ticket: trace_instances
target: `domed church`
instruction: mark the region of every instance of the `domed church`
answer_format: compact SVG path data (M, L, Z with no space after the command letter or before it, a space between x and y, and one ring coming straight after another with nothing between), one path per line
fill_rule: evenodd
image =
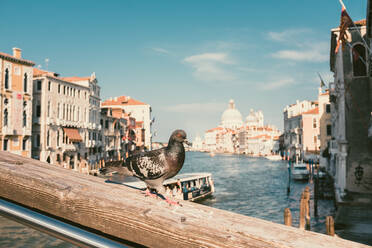
M221 120L221 127L226 128L232 129L236 129L242 126L243 126L242 116L240 112L235 108L235 105L234 100L230 99L228 109L225 110L222 115Z

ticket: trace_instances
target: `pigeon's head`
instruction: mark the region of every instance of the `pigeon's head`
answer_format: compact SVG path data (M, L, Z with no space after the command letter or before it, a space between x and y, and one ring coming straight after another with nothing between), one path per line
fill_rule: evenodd
M181 143L185 142L188 143L187 139L186 138L186 132L182 130L175 130L172 134L170 138L170 140L176 141Z

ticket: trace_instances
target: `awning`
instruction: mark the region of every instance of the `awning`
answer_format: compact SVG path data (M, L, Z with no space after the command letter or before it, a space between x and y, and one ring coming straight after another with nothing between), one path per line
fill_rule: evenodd
M78 129L72 128L63 128L64 131L67 136L71 142L81 142L82 140L82 139L78 131Z

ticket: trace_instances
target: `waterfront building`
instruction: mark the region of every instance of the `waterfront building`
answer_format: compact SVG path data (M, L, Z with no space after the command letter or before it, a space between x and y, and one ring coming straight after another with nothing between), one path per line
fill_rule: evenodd
M99 165L99 162L103 156L102 141L102 137L100 121L101 116L100 113L100 106L101 102L100 95L100 86L98 85L98 81L94 72L93 72L90 77L63 77L62 80L69 82L73 84L78 85L85 87L89 89L88 100L89 108L85 110L88 117L88 142L85 144L88 149L88 163L91 169L97 169Z
M31 158L32 114L32 82L34 62L22 58L21 48L13 48L13 56L0 51L0 87L1 91L0 98L1 107L0 120L0 149Z
M87 173L92 169L96 169L98 164L99 156L96 161L91 158L92 150L90 150L92 143L92 138L100 139L97 131L93 138L89 112L92 107L90 103L92 92L89 83L76 83L75 80L86 81L90 82L96 80L93 73L91 78L62 78L56 73L34 68L33 79L34 84L33 95L33 118L32 131L33 135L32 150L32 157L39 160L64 167Z
M192 143L192 149L195 151L201 151L203 148L203 142L200 136L198 134Z
M351 26L345 30L347 37L336 53L336 49L337 41L340 35L340 28L331 29L331 43L330 66L331 71L334 72L334 82L330 83L329 92L331 105L332 127L332 138L329 147L329 166L328 171L334 177L337 199L348 194L359 193L371 193L372 177L372 137L368 135L368 131L371 127L372 98L372 83L370 65L371 58L372 30L371 24L372 8L369 0L367 11L367 21L365 20L354 22L355 26Z
M303 151L302 157L306 159L310 158L311 154L315 154L319 153L320 144L319 133L320 128L319 125L319 107L317 107L313 109L308 111L301 114L301 119L302 146L302 153Z
M288 157L292 159L296 158L297 159L303 158L304 154L303 139L303 113L313 110L318 107L318 103L314 101L310 101L306 100L302 101L297 100L295 104L293 104L286 106L283 112L284 118L284 156Z
M320 145L320 150L319 163L321 167L327 168L328 166L327 154L329 154L329 150L328 146L332 136L332 129L331 110L331 106L329 100L329 92L328 88L324 93L321 88L319 88L318 98L319 118L318 116L319 121L319 125Z
M127 130L127 120L125 117L125 113L123 109L119 108L101 108L101 124L103 132L102 140L103 144L103 153L104 153L103 157L105 161L119 160L126 156L126 152L125 141L129 138L126 136Z
M204 145L203 150L210 151L208 152L216 151L217 145L217 135L220 131L225 130L221 127L215 127L217 128L213 128L206 131L204 137L205 141Z
M229 102L228 109L225 110L222 115L221 120L221 126L222 128L226 128L234 130L242 126L243 125L242 116L240 112L235 108L235 104L233 99L232 98Z
M238 130L239 149L239 153L244 154L248 154L254 156L264 156L269 155L276 152L277 148L276 142L273 140L280 135L280 131L276 127L272 125L264 125L264 116L261 110L256 112L252 109L251 109L249 114L246 118L245 125Z
M134 99L129 96L118 96L120 97L111 98L103 102L101 106L108 107L119 107L125 110L125 112L129 114L136 119L136 130L137 138L136 142L138 147L142 147L146 149L151 149L152 136L151 131L151 127L153 120L151 120L151 114L152 110L150 105Z

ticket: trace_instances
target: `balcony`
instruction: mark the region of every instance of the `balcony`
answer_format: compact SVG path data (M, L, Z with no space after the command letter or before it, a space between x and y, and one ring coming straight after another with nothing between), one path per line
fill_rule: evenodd
M76 149L75 145L71 144L63 144L62 147L64 151L76 151Z

